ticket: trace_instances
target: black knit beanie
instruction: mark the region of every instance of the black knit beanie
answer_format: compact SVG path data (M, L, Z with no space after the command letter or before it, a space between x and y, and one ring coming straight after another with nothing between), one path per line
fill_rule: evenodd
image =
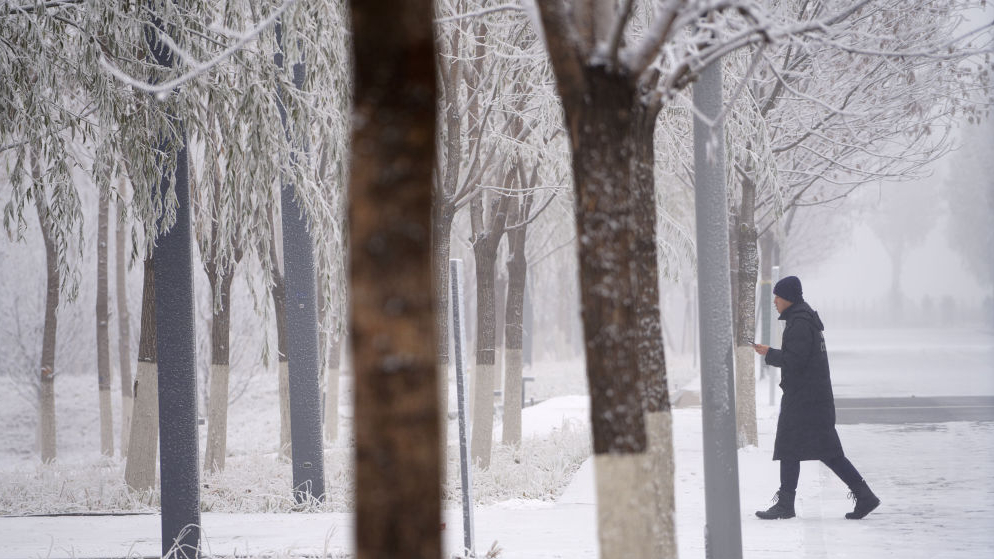
M773 290L774 294L784 299L793 303L798 303L803 302L801 281L795 276L787 276L777 282Z

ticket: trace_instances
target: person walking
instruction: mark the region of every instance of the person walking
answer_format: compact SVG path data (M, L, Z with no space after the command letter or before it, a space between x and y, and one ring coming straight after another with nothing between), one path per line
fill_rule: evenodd
M786 321L780 350L761 344L754 344L754 349L768 365L781 368L782 374L780 386L783 391L772 460L780 461L780 487L774 496L775 502L768 510L755 512L760 519L786 519L795 517L794 504L801 460L821 460L848 486L855 501L855 509L844 516L848 519L861 519L878 507L881 502L845 455L835 426L836 414L824 334L824 326L817 313L803 299L801 281L795 276L788 276L777 282L774 288L774 303L781 319Z

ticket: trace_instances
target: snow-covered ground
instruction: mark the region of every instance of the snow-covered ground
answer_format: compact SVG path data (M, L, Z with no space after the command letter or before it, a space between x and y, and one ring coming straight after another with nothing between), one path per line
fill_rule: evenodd
M751 559L789 557L838 558L972 558L988 555L994 542L994 422L888 425L842 425L838 428L848 455L884 502L879 509L861 522L842 518L852 505L846 498L847 489L820 463L803 463L798 494L798 518L785 521L760 521L751 513L767 506L778 484L778 465L770 460L777 408L767 404L765 387L758 392L760 445L739 452L740 492L744 556ZM848 397L883 396L994 395L994 332L894 330L830 333L829 344L837 393ZM539 447L524 445L531 450L509 458L508 465L534 454L537 461L556 461L560 472L539 486L553 488L545 495L516 496L494 493L475 508L476 550L483 553L496 541L504 558L597 558L593 471L588 459L573 476L574 458L539 454ZM159 516L150 514L125 516L0 518L0 557L117 557L156 555L159 551ZM326 553L346 557L351 551L352 518L347 511L332 507L327 512L254 514L205 512L202 519L206 544L213 555L285 556ZM681 558L704 556L704 506L700 408L674 409L678 541ZM524 428L532 443L590 452L582 433L588 422L586 397L548 390L549 400L524 410ZM33 465L34 457L10 446L23 443L26 408L7 393L0 408L0 419L5 427L0 454L0 477L7 497L22 488L25 500L2 503L4 514L24 514L11 503L29 502L32 478L53 474ZM64 477L83 476L93 488L72 497L78 500L95 499L114 482L118 463L84 458L85 451L61 451L68 456L56 472ZM448 500L445 536L449 551L459 549L462 539L460 511ZM559 367L543 363L535 372L557 370L563 385L573 392L582 376L574 362ZM273 443L260 444L257 451L239 434L231 447L246 460L262 461ZM87 414L80 411L78 436L93 439L88 423ZM34 499L56 501L67 499L55 489ZM493 477L481 486L497 485L503 482ZM496 469L513 472L507 464ZM122 502L114 510L128 509Z

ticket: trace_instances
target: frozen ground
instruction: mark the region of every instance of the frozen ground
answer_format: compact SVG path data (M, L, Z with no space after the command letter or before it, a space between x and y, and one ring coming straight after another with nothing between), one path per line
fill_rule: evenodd
M739 452L740 486L744 556L751 559L788 557L837 558L974 558L988 555L994 541L994 422L887 425L842 425L838 428L848 455L884 501L880 509L861 521L846 521L842 515L851 509L844 486L818 463L803 463L798 496L798 519L768 522L757 520L751 512L766 507L777 486L777 466L770 458L777 408L768 405L762 388L759 399L760 446ZM994 395L994 334L987 332L924 331L843 332L829 338L833 372L840 396L883 396ZM504 558L597 558L592 468L587 460L557 498L504 498L476 507L477 551L485 551L496 541ZM0 557L114 557L156 555L160 549L158 516L152 514L131 516L0 518ZM351 550L352 519L346 511L303 514L204 513L204 538L214 555L274 556L316 554L347 555ZM704 522L700 408L675 409L674 426L677 473L677 526L681 557L704 556ZM525 410L525 432L537 437L560 436L563 426L585 427L587 420L586 397L562 395ZM11 452L7 435L0 456L0 472L4 484L37 471L27 458ZM462 540L460 512L454 508L446 510L446 541L450 550L457 550ZM8 426L12 406L0 406L0 419ZM575 381L572 362L558 373ZM563 446L578 445L570 438Z

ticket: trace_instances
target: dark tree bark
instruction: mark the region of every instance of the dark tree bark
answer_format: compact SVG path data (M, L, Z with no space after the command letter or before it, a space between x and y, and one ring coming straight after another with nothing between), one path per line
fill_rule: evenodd
M631 79L602 67L583 69L584 104L571 105L563 93L573 153L573 169L577 187L576 216L578 228L581 296L595 454L628 454L645 452L646 442L642 397L644 382L639 374L637 355L632 350L637 325L637 276L631 263L638 259L635 249L639 235L635 199L629 186L633 184L632 163L636 148L628 131L633 124L636 91Z
M357 558L438 558L441 554L437 360L431 282L431 178L435 136L435 82L431 1L352 2L356 76L354 132L350 201L352 310L350 314L355 366L356 506Z
M645 387L644 399L648 448L653 471L652 482L654 489L654 514L659 524L665 527L674 525L675 504L672 420L660 307L657 231L657 208L654 172L655 154L654 136L656 119L661 108L660 104L639 102L635 105L633 122L630 131L635 152L632 195L635 200L635 218L639 232L636 247L637 316L638 326L635 332L638 370ZM675 557L677 550L674 534L666 530L654 530L653 552L656 557Z
M135 398L132 427L129 439L125 476L126 483L133 491L150 491L155 488L156 470L156 459L158 448L158 423L159 417L155 306L155 265L153 257L149 254L144 261L144 271L142 305L138 359L134 389Z
M109 197L106 193L100 193L98 216L97 266L96 323L97 367L99 400L101 453L106 456L114 456L113 426L110 387L111 379L109 341L108 281Z
M506 445L520 445L522 434L521 416L522 412L523 323L528 264L525 252L525 247L533 198L529 192L511 198L508 214L509 229L507 233L508 243L508 257L506 265L508 275L504 327L505 333L505 344L504 416L503 420L502 443ZM519 163L514 166L518 172L518 181L523 191L534 186L535 173L532 181L526 184L524 172Z
M42 463L53 462L56 458L56 426L54 385L57 330L57 313L60 296L60 273L58 267L58 255L53 235L50 212L45 199L40 163L37 158L39 154L37 150L32 150L30 163L33 182L41 188L35 195L35 204L44 243L46 259L46 287L45 312L40 371L39 411L40 425L39 431Z
M654 170L655 152L654 135L656 119L661 108L657 105L649 106L639 102L635 108L635 115L631 129L636 157L632 195L636 199L635 218L640 233L636 242L637 257L635 261L637 268L637 309L639 326L637 330L638 364L646 389L646 413L668 412L670 408L666 371L665 352L661 327L662 322L659 307L659 280L657 238L657 209Z

